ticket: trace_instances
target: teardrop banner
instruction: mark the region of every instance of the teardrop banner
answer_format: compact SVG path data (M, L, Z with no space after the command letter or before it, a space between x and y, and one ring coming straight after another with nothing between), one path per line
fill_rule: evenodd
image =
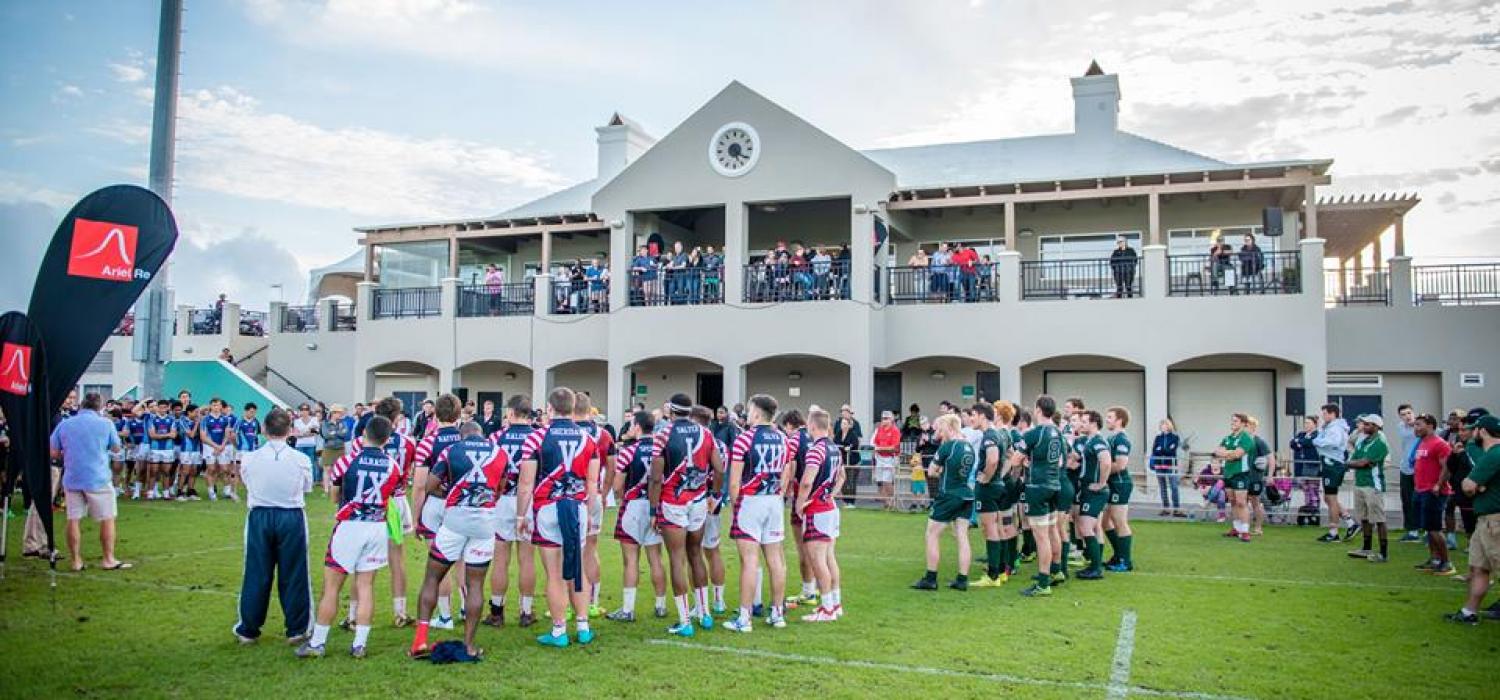
M113 185L93 192L75 204L58 227L44 257L36 279L28 315L45 342L49 386L47 395L55 412L125 314L133 306L175 247L179 232L169 206L152 191L133 185Z
M0 479L4 504L7 508L18 475L23 478L26 504L38 503L37 512L46 534L49 553L54 550L53 541L49 438L55 411L47 393L49 383L46 370L46 346L38 330L25 314L12 310L0 316L0 411L3 415L9 440L8 463ZM0 566L4 563L7 539L0 538ZM9 525L8 518L0 529Z

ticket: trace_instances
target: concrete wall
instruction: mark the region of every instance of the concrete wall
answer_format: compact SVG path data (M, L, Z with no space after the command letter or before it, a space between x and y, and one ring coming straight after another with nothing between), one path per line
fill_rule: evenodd
M849 367L837 362L817 357L778 357L755 362L745 368L745 396L763 393L776 399L781 409L796 408L806 415L808 406L816 404L833 411L849 400ZM793 380L788 377L794 371L801 374L801 379ZM798 396L790 395L793 388L797 388ZM725 401L730 407L738 401Z
M504 362L482 361L460 367L455 376L455 386L467 388L469 399L477 401L479 392L501 392L505 398L517 393L529 395L532 389L532 371L523 365ZM496 409L503 409L503 404ZM508 374L513 376L507 379Z
M1500 324L1500 306L1456 307L1420 306L1419 307L1332 308L1326 314L1329 372L1408 372L1433 373L1441 376L1439 409L1482 406L1495 410L1500 406ZM1458 377L1465 372L1482 372L1485 376L1484 388L1461 388Z
M961 406L970 405L975 399L974 395L964 396L961 389L965 386L974 386L977 392L976 376L979 371L993 371L997 368L989 364L963 358L938 356L912 360L889 367L887 371L893 371L902 373L902 416L913 402L920 406L922 413L930 418L937 415L939 403L945 400ZM934 372L941 372L944 378L938 379L933 377Z
M647 389L644 395L635 394L631 400L645 403L648 410L658 408L675 393L683 393L697 400L697 379L699 373L720 373L724 370L719 366L702 360L675 357L673 358L651 359L633 364L628 370L634 372L634 386L627 385L627 393L633 392L635 387L643 386ZM621 411L617 409L609 412L617 416Z

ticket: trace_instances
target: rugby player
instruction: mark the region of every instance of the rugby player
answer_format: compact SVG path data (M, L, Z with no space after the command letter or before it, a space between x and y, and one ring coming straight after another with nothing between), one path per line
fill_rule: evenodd
M620 622L633 622L639 571L640 548L645 547L655 596L655 617L666 618L666 580L661 558L662 539L653 522L647 490L654 446L651 437L657 423L651 413L641 410L633 413L620 436L621 447L616 451L614 489L619 509L614 537L621 545L623 567L621 608L607 615L608 619Z
M177 486L178 492L177 501L200 500L195 488L196 477L202 461L200 450L201 438L200 439L201 411L200 407L191 404L186 407L183 415L178 421L178 441L180 466ZM212 500L213 492L211 486L209 492Z
M225 417L226 431L224 449L221 455L220 471L221 479L221 495L232 501L237 500L236 491L234 487L239 477L240 449L239 451L241 422L234 412L234 405L221 400L221 414Z
M571 601L579 644L589 644L595 637L588 622L589 583L581 561L587 526L587 504L595 497L599 459L595 442L586 430L571 420L577 395L567 387L557 387L548 394L548 427L531 434L523 448L517 503L517 527L519 535L532 535L532 542L540 549L547 578L547 600L552 623L551 631L536 638L543 646L566 647L570 642L566 629L565 610Z
M202 461L206 468L206 481L211 500L217 500L214 484L221 478L227 484L228 467L234 462L233 450L229 442L232 437L229 425L232 417L225 414L222 400L216 397L209 400L208 415L203 418L201 426Z
M1080 413L1076 426L1077 433L1082 440L1079 455L1081 467L1078 471L1080 481L1077 499L1079 514L1077 529L1083 542L1088 566L1077 574L1077 578L1084 580L1097 580L1103 578L1103 566L1102 545L1099 524L1109 500L1108 480L1112 471L1111 452L1109 445L1099 434L1103 419L1097 411L1085 410Z
M821 595L818 608L812 613L801 618L803 622L830 622L842 618L840 571L836 556L836 542L840 535L840 512L833 495L840 492L845 480L845 470L838 447L831 442L832 426L830 413L816 407L810 407L808 418L808 432L814 443L808 450L806 464L794 509L803 519L805 544Z
M994 424L995 413L992 405L983 402L973 405L968 414L971 428L980 433L980 442L976 455L979 470L975 478L975 499L986 544L986 572L973 584L977 587L999 587L1008 580L1005 569L1009 560L1006 556L1000 522L1005 510L1014 508L1014 501L1007 501L1007 478L1009 467L1006 462L1011 444L1009 431L997 430Z
M146 429L150 447L148 475L150 490L146 496L147 500L155 500L163 497L162 492L170 490L169 477L175 457L175 443L178 431L176 421L168 413L169 404L165 401L157 401L154 407L154 412L146 418Z
M969 484L973 476L976 460L974 448L962 435L959 416L953 413L946 413L933 420L934 432L941 443L929 469L939 477L939 491L933 498L925 538L926 570L924 576L910 587L920 590L936 590L938 565L940 561L940 539L943 531L951 525L957 543L958 565L956 578L947 585L951 589L963 591L968 589L968 572L971 561L970 543L967 533L974 506L974 493Z
M615 448L613 436L596 422L589 395L578 391L575 395L575 405L572 417L575 423L587 431L595 441L601 466L599 470L594 499L588 502L588 529L584 551L585 572L591 583L589 617L601 616L604 612L599 603L601 569L598 550L598 542L603 520L605 483L610 470L603 468L614 454Z
M1250 542L1247 500L1249 462L1253 459L1255 448L1254 440L1247 431L1248 415L1236 413L1231 416L1230 425L1231 431L1214 451L1214 456L1222 461L1223 475L1231 507L1232 529L1225 533L1225 537L1236 537L1243 542ZM1340 459L1339 470L1344 469ZM1337 486L1335 486L1335 503Z
M254 402L247 402L244 406L242 416L238 419L234 430L236 438L236 458L231 477L231 483L227 495L232 500L237 500L235 485L240 482L241 466L244 455L257 449L260 444L261 424L257 417L258 407Z
M721 511L727 490L727 478L720 478L717 482L717 487L707 495L707 515L705 520L702 548L709 577L712 613L716 615L724 613L726 608L724 594L726 577L725 564L720 547L722 523ZM690 411L690 420L706 429L710 428L714 413L706 406L694 405ZM728 445L722 444L710 429L709 433L721 463L727 464Z
M713 626L708 597L708 575L702 551L703 529L708 516L707 492L716 487L723 474L723 465L708 429L689 420L692 402L685 394L672 395L665 409L672 419L665 429L659 428L654 437L651 475L648 492L657 527L667 545L674 598L680 621L667 631L673 635L691 637L694 633L693 619L706 630ZM689 595L693 596L692 612L689 611Z
M1341 525L1346 528L1342 540L1350 540L1358 532L1359 527L1342 507L1337 495L1348 470L1345 463L1347 445L1349 441L1348 425L1341 417L1341 409L1337 404L1329 403L1321 407L1321 423L1317 434L1313 439L1313 444L1319 455L1323 485L1323 499L1328 508L1329 518L1329 531L1317 540L1321 542L1333 542L1341 540L1337 528Z
M789 409L781 416L780 425L788 440L789 462L792 472L788 481L788 507L795 503L805 469L807 451L812 442L800 412L795 409ZM792 508L790 522L792 535L798 555L801 586L798 596L788 596L784 603L787 608L795 608L799 605L816 603L819 599L817 586L805 547L802 516Z
M1248 510L1250 522L1250 532L1253 537L1263 535L1263 527L1266 521L1266 515L1262 495L1265 489L1266 474L1274 473L1276 465L1275 455L1269 444L1258 432L1259 422L1255 416L1247 416L1246 429L1255 444L1255 450L1249 464L1247 488Z
M354 597L358 611L354 627L355 634L350 653L357 659L365 656L373 608L373 580L375 572L386 565L388 557L386 515L388 504L403 476L398 462L377 446L386 444L392 434L392 425L385 417L379 415L368 423L364 434L364 446L351 460L340 460L329 471L329 480L339 486L333 493L339 505L332 534L325 558L324 583L311 638L296 649L296 657L323 657L330 628L337 610L343 585L349 574L354 574Z
M428 474L444 451L462 438L456 423L460 417L462 402L453 394L442 394L434 404L433 420L428 421L428 433L418 442L414 456L412 485L417 514L416 534L419 539L430 540L435 534L445 509L440 495L427 492ZM450 577L444 578L438 589L437 614L430 622L432 626L441 629L453 629L454 625L451 610L451 596L454 580L466 578L461 562ZM460 592L461 606L465 605Z
M465 588L464 645L469 656L477 658L483 654L476 644L476 635L484 604L483 590L488 566L494 555L497 525L496 512L498 497L509 472L508 455L504 449L486 439L480 426L471 420L459 427L461 439L443 450L430 471L424 493L442 493L444 514L431 542L428 565L418 604L418 620L409 654L413 659L429 656L432 648L428 643L429 619L437 601L439 585L455 562L464 564Z
M1010 460L1013 467L1027 463L1025 494L1025 515L1034 537L1038 572L1033 585L1020 592L1027 597L1048 596L1052 594L1054 552L1060 552L1062 539L1055 525L1058 512L1066 509L1061 492L1063 461L1066 448L1062 435L1056 426L1057 406L1052 396L1042 395L1036 399L1033 410L1033 426L1024 433L1016 443Z
M151 486L151 474L149 464L151 449L151 442L147 434L148 402L143 401L134 405L125 425L130 435L129 443L131 447L127 457L129 468L133 475L131 499L138 500L142 495L142 483Z
M406 580L404 562L404 537L413 531L411 508L405 496L405 486L415 462L416 443L409 437L393 430L382 448L395 462L404 477L398 483L387 512L388 544L388 559L391 572L391 588L394 612L394 626L403 627L413 624L413 619L407 614L406 597ZM384 417L393 427L402 410L402 401L394 397L385 397L375 403L370 420L377 416ZM335 463L334 470L345 471L366 445L362 432L349 445L349 451ZM349 615L342 626L351 627L357 611L355 602L351 600Z
M735 540L741 564L739 609L737 618L726 622L726 628L738 632L751 632L756 590L760 582L759 567L762 554L771 577L772 608L766 622L774 628L785 628L784 600L786 571L782 543L784 538L783 509L787 483L782 474L790 460L786 437L771 424L778 405L769 395L759 394L749 398L749 426L735 440L729 454L728 494L732 509L731 538Z
M1129 508L1134 485L1128 466L1133 446L1126 432L1130 419L1128 410L1120 406L1113 406L1106 410L1104 417L1108 433L1107 442L1110 449L1111 467L1108 481L1109 497L1104 520L1105 533L1111 545L1112 555L1106 566L1108 570L1115 572L1133 571L1133 559L1132 555L1133 533L1129 523Z
M502 485L497 508L497 528L495 536L500 543L497 548L495 563L491 571L490 615L484 623L496 627L504 627L505 598L509 585L509 562L514 548L517 562L520 603L519 627L530 627L535 621L533 607L536 579L534 550L529 538L521 537L516 528L516 502L521 452L527 440L534 430L531 424L532 405L528 397L516 394L507 401L503 429L492 434L490 439L506 452L509 466L506 478Z

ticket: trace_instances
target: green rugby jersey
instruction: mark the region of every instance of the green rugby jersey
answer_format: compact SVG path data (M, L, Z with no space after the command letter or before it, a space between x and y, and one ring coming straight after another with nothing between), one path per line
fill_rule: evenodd
M942 442L934 459L941 465L942 473L939 486L941 495L972 501L974 495L970 485L976 462L974 446L961 437Z
M1103 437L1096 433L1082 440L1080 449L1081 455L1081 465L1080 484L1085 488L1091 484L1098 482L1102 465L1101 455L1109 455L1110 447Z
M1368 436L1356 444L1350 460L1370 460L1371 467L1355 469L1355 485L1359 487L1374 488L1383 492L1385 488L1385 482L1383 476L1383 468L1389 453L1389 449L1382 433L1377 433L1372 436Z
M991 427L983 431L976 454L976 473L982 473L986 465L986 453L990 447L995 447L997 451L997 467L995 473L997 477L1004 469L1007 455L1011 442L1008 432Z
M1015 444L1015 449L1025 454L1031 461L1027 483L1039 487L1054 489L1060 488L1060 481L1066 447L1058 427L1048 424L1034 426L1025 432Z
M1108 441L1111 455L1116 464L1122 459L1130 457L1133 448L1132 444L1126 433L1122 430L1109 436ZM1126 481L1130 479L1127 462L1127 467L1112 474L1111 479Z
M1253 437L1246 431L1242 430L1226 436L1221 442L1221 447L1226 450L1243 449L1243 455L1236 459L1224 459L1223 472L1225 477L1235 476L1246 471L1249 463L1253 460L1256 449Z

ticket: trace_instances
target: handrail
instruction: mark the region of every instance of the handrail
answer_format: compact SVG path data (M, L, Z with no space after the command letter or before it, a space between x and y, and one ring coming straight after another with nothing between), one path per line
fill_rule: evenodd
M318 399L305 390L275 369L267 365L266 369L267 373L275 376L302 395L308 401L312 403L317 403Z

